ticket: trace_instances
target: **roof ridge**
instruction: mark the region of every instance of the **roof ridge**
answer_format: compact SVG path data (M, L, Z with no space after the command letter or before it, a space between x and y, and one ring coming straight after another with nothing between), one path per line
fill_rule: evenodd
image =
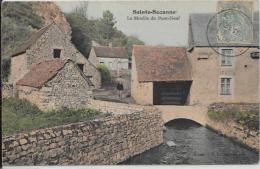
M49 28L52 28L50 27L56 23L53 22L49 24L34 32L33 32L29 38L25 40L24 41L23 45L19 46L21 47L17 49L16 50L11 56L12 57L16 56L25 52L30 46L34 44L34 42L38 40L45 32L49 30Z

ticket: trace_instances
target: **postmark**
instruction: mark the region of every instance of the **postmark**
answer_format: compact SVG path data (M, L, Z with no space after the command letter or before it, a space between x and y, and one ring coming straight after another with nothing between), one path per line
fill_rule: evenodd
M218 51L215 47L231 47L238 46L245 47L241 52L230 55L225 55L226 56L232 56L232 57L241 55L246 52L250 48L246 47L252 43L253 39L253 35L252 12L252 7L250 7L251 2L245 4L241 2L220 2L218 8L219 12L212 16L209 20L206 31L208 44L212 49L214 51L220 55L224 55L224 54Z

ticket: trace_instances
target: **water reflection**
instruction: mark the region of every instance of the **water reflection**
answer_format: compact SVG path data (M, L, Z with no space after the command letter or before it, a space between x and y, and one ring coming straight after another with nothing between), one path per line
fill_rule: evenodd
M259 156L258 154L245 148L237 143L234 142L229 139L219 135L216 133L192 121L184 119L178 119L166 124L166 130L164 134L164 143L161 145L148 151L134 157L120 164L254 164L258 162ZM167 141L169 145L169 141L173 141L176 145L170 147L167 145Z

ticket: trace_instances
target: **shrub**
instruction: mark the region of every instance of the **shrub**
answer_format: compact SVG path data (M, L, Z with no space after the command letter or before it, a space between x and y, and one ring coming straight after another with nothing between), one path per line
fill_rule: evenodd
M2 59L1 62L1 66L2 76L1 76L3 81L8 81L8 78L10 73L11 59L9 58L4 58L6 59Z
M16 98L9 98L3 99L2 106L2 127L3 135L8 135L25 131L29 131L35 129L50 127L65 124L73 123L90 120L97 118L105 117L109 115L108 113L104 113L96 110L86 108L84 109L68 109L63 108L58 110L54 110L46 112L41 111L37 106L30 103L29 101Z
M217 121L226 122L232 120L238 123L247 128L255 130L259 130L259 112L253 111L241 111L233 109L229 109L231 110L221 111L211 111L213 110L208 111L208 115L210 119Z
M110 84L112 79L111 76L110 72L106 65L102 64L99 64L101 65L97 65L99 66L97 67L101 74L101 77L102 85L106 85Z

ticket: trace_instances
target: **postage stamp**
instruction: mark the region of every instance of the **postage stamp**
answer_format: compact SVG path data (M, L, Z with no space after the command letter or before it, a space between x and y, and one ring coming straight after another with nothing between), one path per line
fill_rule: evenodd
M217 41L220 43L241 43L245 44L247 43L251 43L253 34L252 31L252 2L248 1L241 2L231 1L219 1L217 4L218 11L217 20Z

